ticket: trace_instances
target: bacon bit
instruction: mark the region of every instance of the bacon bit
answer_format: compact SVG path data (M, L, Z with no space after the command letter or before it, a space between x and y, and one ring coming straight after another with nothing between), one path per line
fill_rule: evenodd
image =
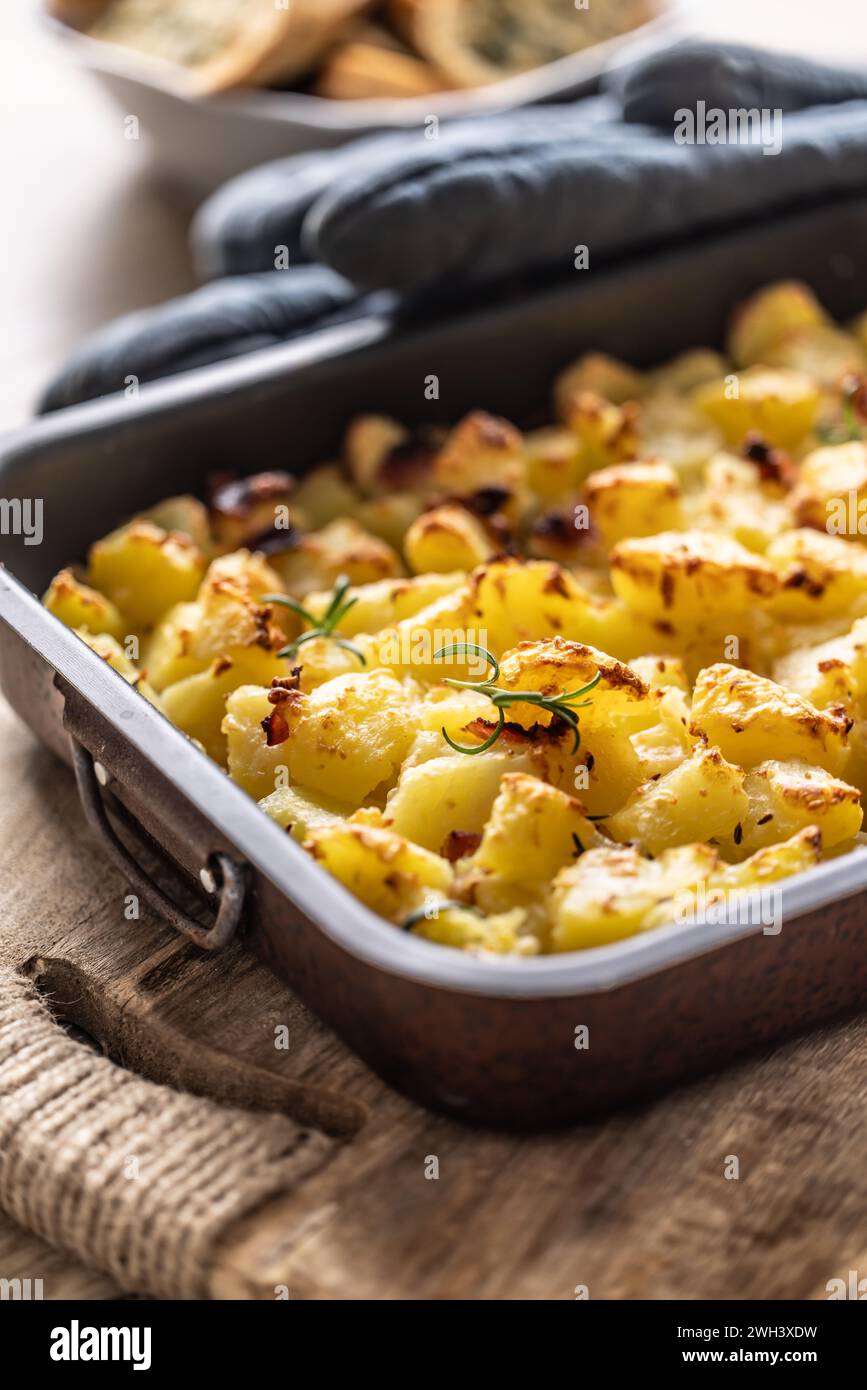
M586 535L586 531L578 531L574 524L574 519L572 514L562 511L553 510L545 513L536 519L533 524L531 534L539 540L550 540L563 545L572 545L580 538Z
M480 833L458 830L451 830L446 838L440 851L441 856L453 863L468 855L473 854L479 847L482 837Z
M294 667L289 677L272 678L271 687L268 697L271 702L275 704L291 697L293 693L298 691L301 667Z
M289 727L285 717L279 708L275 708L271 714L261 721L261 725L265 733L268 748L282 744L289 736Z
M512 495L509 489L494 485L490 485L479 489L465 497L460 499L469 510L481 517L491 517L502 510L505 505L511 500Z
M565 721L555 716L549 725L534 724L528 728L514 722L505 722L500 738L522 745L528 743L542 743L557 744L565 730L570 729ZM489 736L497 726L496 722L479 717L464 726L465 731L474 734L483 740Z
M212 510L226 516L245 518L260 503L286 497L295 488L295 480L289 473L281 471L268 471L237 479L226 473L217 475L211 480L210 505Z
M743 442L741 451L744 458L756 465L761 481L775 483L787 491L792 489L797 481L797 469L790 456L784 451L769 444L762 435L756 432L750 432Z
M541 515L532 523L528 535L528 545L529 553L555 562L572 563L586 552L592 556L599 551L600 539L598 531L591 522L587 527L576 527L574 511L552 510Z
M261 552L266 555L280 555L296 548L301 540L301 533L293 527L279 528L274 526L246 539L245 544L249 550Z

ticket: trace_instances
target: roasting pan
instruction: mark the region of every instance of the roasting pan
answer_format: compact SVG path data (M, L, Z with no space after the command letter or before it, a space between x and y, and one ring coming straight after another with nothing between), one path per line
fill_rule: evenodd
M692 345L720 343L731 305L773 278L796 275L812 285L834 316L844 319L867 305L867 198L804 211L552 284L438 323L369 319L142 389L137 398L112 397L51 415L0 441L0 500L42 500L42 544L9 534L0 538L0 686L12 706L49 748L75 767L85 814L113 860L168 921L210 950L235 931L384 1079L425 1105L474 1122L522 1129L562 1124L620 1105L867 1002L867 850L823 865L781 885L782 929L777 936L745 923L671 925L586 952L520 961L474 958L400 932L371 913L319 867L219 769L36 600L54 573L125 517L167 495L200 488L213 470L303 469L333 452L350 417L357 411L388 411L411 424L452 420L480 406L527 424L541 417L555 372L580 351L600 348L647 366ZM138 864L133 826L198 888L210 910L210 926L188 915ZM440 400L426 400L425 381L439 377Z

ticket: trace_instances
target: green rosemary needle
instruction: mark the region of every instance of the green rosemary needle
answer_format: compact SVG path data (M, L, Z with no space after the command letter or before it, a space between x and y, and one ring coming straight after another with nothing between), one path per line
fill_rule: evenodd
M275 594L264 594L261 601L278 604L287 607L309 624L309 629L278 652L279 657L295 658L301 646L316 638L327 638L338 646L352 653L365 666L366 658L362 651L353 643L336 635L335 630L343 618L358 601L357 596L346 599L345 595L350 586L350 580L345 576L339 576L327 607L321 618L315 616L297 600L287 595Z
M498 723L493 733L480 744L470 747L459 744L452 739L443 726L442 733L447 743L456 751L468 755L477 755L492 747L502 732L506 722L505 709L514 704L527 703L536 706L559 717L572 728L574 736L572 752L577 752L580 745L580 734L576 709L587 707L592 702L588 700L574 707L573 701L594 689L603 676L599 671L592 680L578 689L550 696L534 691L508 691L495 685L500 673L499 663L491 653L479 645L467 643L456 643L441 649L433 654L434 661L452 655L473 655L482 657L493 670L493 676L481 681L462 681L446 677L443 682L454 687L473 690L488 696L497 710Z

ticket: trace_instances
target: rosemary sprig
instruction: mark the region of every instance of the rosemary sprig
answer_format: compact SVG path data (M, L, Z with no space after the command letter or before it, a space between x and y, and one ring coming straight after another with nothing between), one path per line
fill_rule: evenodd
M599 671L590 682L578 689L553 696L534 691L509 691L500 688L495 684L500 674L499 662L488 650L475 644L458 643L441 649L433 654L434 661L448 656L470 654L483 657L494 672L489 679L476 682L444 678L444 682L454 687L475 690L489 697L498 712L498 723L493 733L479 745L468 747L455 742L443 726L442 735L451 748L467 755L477 755L492 747L501 734L506 722L505 709L514 704L527 703L538 707L561 718L572 728L574 736L572 752L577 752L580 745L580 733L575 709L587 707L592 701L585 701L573 707L573 701L592 690L603 677Z
M262 596L263 601L282 605L290 609L310 625L309 629L277 653L279 657L294 658L302 645L316 638L326 638L334 641L336 645L350 652L359 659L362 665L366 665L366 657L358 647L348 640L335 635L335 630L343 618L358 601L357 596L344 599L351 582L346 576L340 576L337 580L327 608L320 619L315 616L297 600L287 595L267 594Z

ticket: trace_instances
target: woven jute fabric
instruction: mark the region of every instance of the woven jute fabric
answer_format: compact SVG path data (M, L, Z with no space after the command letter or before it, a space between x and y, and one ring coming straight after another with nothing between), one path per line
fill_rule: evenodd
M280 1116L253 1114L226 1107L138 1078L69 1036L56 1022L30 983L10 970L0 969L0 1206L19 1223L113 1277L125 1290L167 1298L206 1298L214 1250L231 1226L270 1196L287 1190L325 1161L333 1142Z

